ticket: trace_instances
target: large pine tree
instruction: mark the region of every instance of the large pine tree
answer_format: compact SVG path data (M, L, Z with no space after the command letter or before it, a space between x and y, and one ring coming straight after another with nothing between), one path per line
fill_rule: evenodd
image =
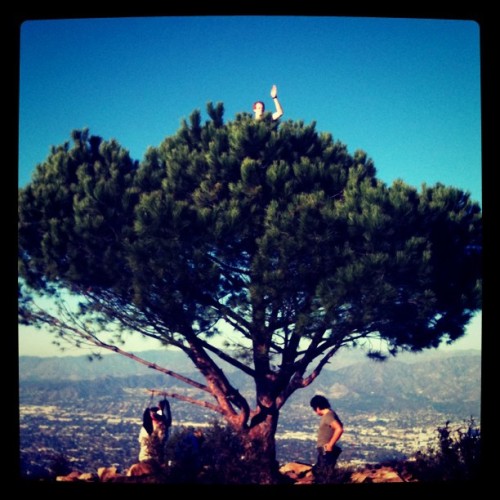
M389 187L376 178L375 166L362 151L350 156L345 145L315 130L315 124L289 121L279 124L268 118L257 122L245 113L224 124L221 104L207 106L210 119L203 124L198 110L157 148L150 148L140 164L114 141L106 142L85 130L72 132L72 142L53 148L45 163L38 165L30 183L19 191L20 321L50 327L65 340L79 344L86 342L130 355L120 349L120 336L136 332L183 350L205 379L204 385L161 367L156 368L190 383L207 394L207 399L180 398L218 411L275 470L275 435L280 410L293 392L311 384L340 347L362 342L371 344L374 357L383 344L392 355L399 350L421 350L460 338L473 313L481 308L481 209L466 192L439 184L417 190L398 180ZM221 367L223 361L254 379L256 401L247 401L230 382ZM41 309L34 296L49 296ZM225 335L224 348L218 337Z

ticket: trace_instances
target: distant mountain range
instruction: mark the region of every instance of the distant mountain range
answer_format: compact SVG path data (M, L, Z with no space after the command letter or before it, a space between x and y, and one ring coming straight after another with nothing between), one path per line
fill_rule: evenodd
M331 364L309 388L295 392L293 402L307 407L310 398L314 392L323 393L340 407L349 412L370 411L393 411L429 409L466 418L472 415L478 417L481 404L481 351L471 350L442 353L435 351L415 355L405 354L383 362L370 360L360 352L348 351L338 354ZM26 356L19 357L20 399L33 404L49 404L50 400L56 400L64 393L67 398L93 396L120 391L124 388L176 386L176 390L183 390L178 382L123 356L111 354L91 363L86 356L56 357L49 358ZM154 350L136 353L151 362L202 381L184 354L178 351L167 350L163 351ZM233 384L245 395L252 400L253 388L251 378L234 369L228 375Z
M32 380L93 380L104 377L124 377L151 374L153 370L120 354L110 354L106 353L100 359L90 360L87 355L75 356L55 356L51 357L19 356L19 381ZM439 363L446 359L473 356L479 359L482 353L478 350L448 351L442 352L438 350L426 351L417 354L409 353L403 353L382 363L369 360L360 349L339 351L327 366L326 370L336 370L356 364L369 362L371 366L390 366L394 363L416 364L435 361ZM147 361L180 373L190 373L196 371L191 362L182 351L165 349L142 351L134 354ZM233 367L229 367L229 371L234 371Z
M69 380L73 381L84 380L93 380L105 377L125 377L151 374L153 371L145 366L120 354L105 354L99 359L90 360L87 355L77 356L46 357L24 356L19 356L19 375L20 381L33 380ZM136 353L139 357L173 371L187 373L194 371L194 367L185 354L180 351L169 350L165 349L145 351Z
M323 377L319 377L316 389L328 395L332 400L341 401L351 410L363 408L367 411L376 411L381 408L388 411L431 409L441 412L467 417L472 415L479 417L481 400L481 356L477 354L465 354L424 360L410 363L394 360L383 363L370 361L353 364L328 373Z

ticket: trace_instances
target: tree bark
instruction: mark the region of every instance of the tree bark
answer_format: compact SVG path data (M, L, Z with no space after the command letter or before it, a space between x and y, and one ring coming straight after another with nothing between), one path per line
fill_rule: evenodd
M276 458L275 436L278 422L279 413L274 403L269 408L259 404L258 410L251 419L250 425L247 431L244 435L245 457L251 467L252 462L259 466L254 469L260 471L260 476L257 481L261 484L276 484L279 480L279 464Z

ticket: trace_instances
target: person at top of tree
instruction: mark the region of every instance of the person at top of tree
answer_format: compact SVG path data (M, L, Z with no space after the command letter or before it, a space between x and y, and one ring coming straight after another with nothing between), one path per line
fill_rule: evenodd
M280 103L278 99L277 93L277 89L276 85L273 85L270 94L276 107L276 111L272 115L273 122L274 121L278 120L284 113ZM256 101L253 105L254 116L256 120L260 120L264 115L265 109L265 105L263 101Z

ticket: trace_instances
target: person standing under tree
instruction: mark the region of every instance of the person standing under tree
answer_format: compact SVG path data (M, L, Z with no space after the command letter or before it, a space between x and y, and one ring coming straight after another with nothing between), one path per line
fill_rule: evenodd
M159 407L150 407L145 410L143 416L143 424L140 430L139 437L140 450L138 458L140 462L151 462L159 465L163 464L165 450L165 446L168 436L168 429L166 428L165 421L163 414Z
M272 115L273 122L274 121L278 120L284 113L280 103L278 99L277 93L277 89L276 85L273 85L270 94L276 107L276 111ZM256 101L253 105L254 116L256 120L260 120L264 116L265 106L263 101Z
M336 413L332 410L328 401L324 396L319 395L315 395L310 402L311 407L317 415L321 417L318 429L317 438L317 447L318 455L317 462L313 469L317 482L321 482L328 478L328 477L335 467L338 458L342 450L338 444L338 442L344 430L342 422Z

